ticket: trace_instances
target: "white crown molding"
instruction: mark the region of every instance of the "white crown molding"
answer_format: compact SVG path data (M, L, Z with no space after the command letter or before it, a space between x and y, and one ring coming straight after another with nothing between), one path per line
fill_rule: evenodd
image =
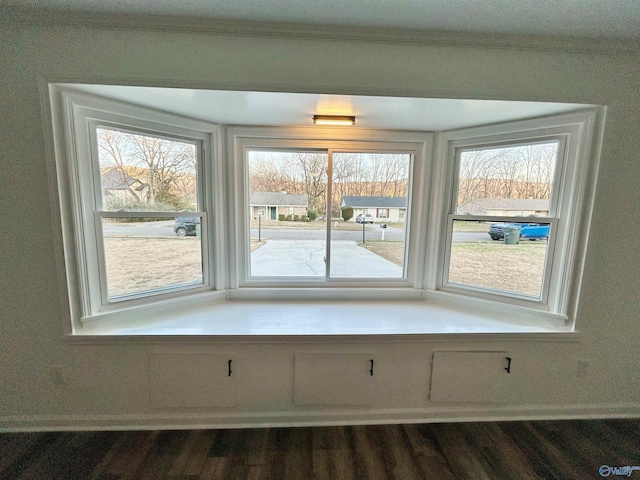
M135 14L123 14L71 11L47 8L32 8L0 5L0 23L7 23L46 26L66 26L168 31L250 37L295 38L419 45L436 46L486 47L598 53L615 52L637 53L640 49L640 35L632 38L584 37L467 32L344 26L297 23L262 22L196 17Z

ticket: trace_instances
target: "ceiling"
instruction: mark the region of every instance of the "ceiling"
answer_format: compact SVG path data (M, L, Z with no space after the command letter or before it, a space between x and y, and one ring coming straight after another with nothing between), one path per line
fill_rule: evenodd
M355 115L357 127L427 131L440 131L541 116L575 110L586 106L579 104L420 98L263 92L206 90L106 85L67 84L66 87L96 95L216 123L230 125L293 126L311 126L313 114Z
M117 14L135 14L192 17L200 19L233 20L256 22L277 22L334 26L369 27L381 27L393 29L415 29L429 31L443 31L537 35L561 35L600 38L640 38L640 1L636 0L353 0L346 1L330 0L98 0L0 0L0 4L22 7L51 8L69 11Z

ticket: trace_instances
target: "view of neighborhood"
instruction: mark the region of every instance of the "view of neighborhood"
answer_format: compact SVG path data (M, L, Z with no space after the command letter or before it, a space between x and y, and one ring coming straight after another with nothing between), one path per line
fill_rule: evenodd
M176 211L197 210L196 144L103 128L97 128L98 149L102 186L103 209L107 211Z
M250 151L248 155L249 177L250 236L253 241L260 240L259 250L254 245L251 260L251 276L315 276L324 278L327 274L326 263L330 262L329 277L378 278L402 278L404 274L405 222L411 158L408 154L348 153L333 153L331 165L327 153L305 152ZM374 253L369 247L382 242L382 234L386 235L385 252ZM326 252L327 232L330 228L330 256ZM379 227L386 223L385 230Z
M326 277L327 273L334 278L400 278L404 277L411 159L408 154L333 153L331 166L327 154L322 152L264 151L248 151L248 210L250 258L250 274L255 277ZM189 218L188 211L197 211L196 145L183 142L105 128L97 128L102 191L103 212L123 212L122 217L103 217L103 229L106 275L110 297L182 285L203 283L200 217ZM462 151L460 158L457 213L488 216L547 216L558 145L555 141L527 146ZM539 296L543 277L547 243L545 238L519 242L516 248L492 240L488 233L490 218L485 222L455 220L449 265L449 281L466 285ZM141 212L176 212L164 218L151 213L149 218L132 215Z

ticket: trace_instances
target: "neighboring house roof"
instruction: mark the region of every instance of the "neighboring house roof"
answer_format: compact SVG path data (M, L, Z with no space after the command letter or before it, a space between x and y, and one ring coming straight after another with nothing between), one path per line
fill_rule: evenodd
M269 206L291 206L308 207L308 194L290 194L279 192L254 192L251 196L250 201L250 205Z
M472 199L462 203L458 208L459 210L468 205L474 204L483 208L488 209L511 210L515 210L519 211L524 210L536 210L536 211L549 209L549 199L516 199L494 198L479 198L477 199Z
M141 190L147 185L132 177L125 172L120 171L115 168L113 168L101 174L102 188L106 190L126 190L135 185L136 184L140 184L133 188L136 190Z
M343 196L341 204L343 206L363 208L406 208L407 204L407 200L406 197L393 197L371 196Z

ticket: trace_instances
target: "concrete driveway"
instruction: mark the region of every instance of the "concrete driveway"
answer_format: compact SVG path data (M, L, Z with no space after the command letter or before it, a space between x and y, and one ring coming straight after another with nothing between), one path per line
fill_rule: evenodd
M266 244L251 253L251 276L310 276L325 277L325 242L320 240L269 240ZM333 241L331 255L331 277L386 278L401 278L403 273L402 268L387 260L361 247L355 241Z

